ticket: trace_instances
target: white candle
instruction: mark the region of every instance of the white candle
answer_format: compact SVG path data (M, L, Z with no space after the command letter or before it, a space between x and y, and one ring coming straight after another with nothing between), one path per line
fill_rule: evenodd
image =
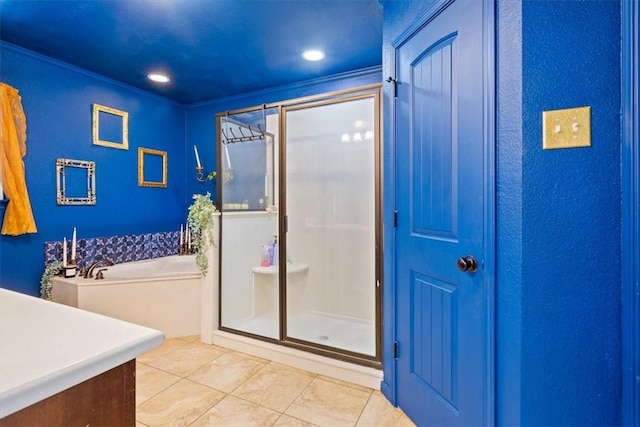
M74 227L73 231L72 240L71 255L71 259L75 261L76 259L76 243L77 245L76 236L76 228Z
M194 145L195 158L196 158L197 167L200 168L201 166L198 150L196 145Z
M183 226L181 223L180 228L180 235L179 242L180 246L182 246L184 241L183 234Z
M63 266L67 266L67 244L66 237L64 237L63 240L63 256L62 258Z
M231 168L230 158L227 145L224 145L225 152L225 156L227 161L228 168Z
M190 251L191 247L191 237L190 228L188 227L186 228L187 242L187 247Z

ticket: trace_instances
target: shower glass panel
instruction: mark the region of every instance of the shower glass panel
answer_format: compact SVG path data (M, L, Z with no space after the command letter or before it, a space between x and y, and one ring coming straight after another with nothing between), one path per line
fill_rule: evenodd
M221 327L270 338L278 339L280 335L278 271L261 268L262 247L268 244L278 232L277 195L274 184L277 179L277 134L278 108L262 109L218 116L218 181L218 204L221 208L221 262L220 266L221 292Z
M370 96L283 108L286 152L286 211L288 226L286 237L286 339L329 349L335 349L368 356L376 356L376 150L378 134L377 97Z

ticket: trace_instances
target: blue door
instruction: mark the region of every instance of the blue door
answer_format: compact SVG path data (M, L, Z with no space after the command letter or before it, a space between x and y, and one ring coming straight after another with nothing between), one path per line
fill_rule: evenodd
M396 49L396 192L397 202L396 257L396 337L397 341L396 388L397 404L420 426L466 426L490 423L492 418L492 347L491 284L486 263L492 262L493 254L486 251L488 235L493 233L487 215L492 183L488 169L492 140L491 84L488 78L493 66L489 60L486 16L492 17L491 3L478 0L456 0L450 3Z

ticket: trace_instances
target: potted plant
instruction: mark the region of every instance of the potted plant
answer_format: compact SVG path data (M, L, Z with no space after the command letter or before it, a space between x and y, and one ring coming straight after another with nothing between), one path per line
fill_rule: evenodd
M188 225L191 231L191 239L192 245L196 253L196 262L200 269L203 276L207 274L208 266L207 251L210 246L214 244L213 227L213 215L217 210L210 197L210 192L205 194L194 194L193 197L194 202L189 206L187 219Z
M45 269L40 281L41 287L41 298L47 300L51 300L52 283L54 276L59 275L62 270L63 265L61 261L56 261L46 265Z

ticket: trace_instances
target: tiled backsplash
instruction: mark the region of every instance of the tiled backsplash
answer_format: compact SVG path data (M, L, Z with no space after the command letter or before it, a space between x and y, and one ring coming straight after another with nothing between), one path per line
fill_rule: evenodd
M88 266L95 261L107 259L115 263L120 263L174 255L178 253L179 231L171 231L145 234L77 239L76 255L77 268L81 269ZM62 260L62 241L51 241L44 244L45 258L45 265ZM68 248L68 254L71 254L71 242L67 240Z

